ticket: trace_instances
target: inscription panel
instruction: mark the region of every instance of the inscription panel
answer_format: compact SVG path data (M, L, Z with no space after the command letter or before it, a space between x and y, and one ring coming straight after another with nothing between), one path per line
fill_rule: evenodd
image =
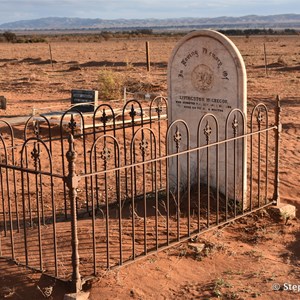
M178 108L190 109L205 113L217 112L228 113L234 107L242 108L242 105L238 105L237 95L239 92L239 88L235 61L232 57L228 57L228 53L221 42L217 40L213 40L209 37L201 36L201 44L197 38L187 40L183 47L178 48L173 58L173 63L170 69L171 74L170 83L170 88L169 92L172 96L172 100ZM178 63L175 62L178 58Z
M175 48L170 59L168 69L169 119L173 121L180 118L186 120L189 125L195 125L205 113L214 113L220 122L220 124L224 123L229 112L235 108L240 108L246 115L246 73L244 64L241 56L235 45L225 36L217 32L209 30L201 30L203 31L193 32L182 39Z
M98 104L98 91L92 90L71 90L71 104L76 106L74 106L74 108L82 112L93 112L96 106L97 108Z

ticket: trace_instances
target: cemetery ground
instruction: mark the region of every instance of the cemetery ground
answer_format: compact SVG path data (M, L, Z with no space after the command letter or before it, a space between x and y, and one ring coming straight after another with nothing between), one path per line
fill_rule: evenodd
M268 211L262 210L224 227L201 235L197 240L182 244L148 257L120 269L101 273L99 277L91 282L91 299L196 299L297 299L300 293L284 290L284 283L300 286L300 228L298 220L290 220L284 216L279 220L274 220ZM34 107L42 112L53 106L62 110L70 106L70 89L92 89L101 91L99 77L101 71L106 70L120 86L126 86L128 92L146 92L167 95L167 65L171 52L179 38L175 37L141 39L111 39L99 42L83 42L79 37L77 41L62 42L56 41L51 42L53 65L52 67L49 54L49 45L45 43L31 44L16 44L0 43L0 93L7 98L7 111L0 111L1 117L30 115ZM300 194L299 186L300 148L299 122L300 102L299 84L300 80L300 45L299 36L244 36L231 38L240 51L246 64L248 91L248 106L251 107L261 101L273 109L277 93L281 97L283 109L282 116L283 128L281 150L280 190L282 202L293 204L299 209ZM0 265L0 298L17 299L43 299L47 297L38 288L40 275L1 260ZM145 58L145 43L147 39L150 43L151 71L147 72ZM266 47L268 75L265 70L264 43ZM63 291L58 288L54 300L62 297ZM273 285L276 289L278 283L283 288L279 291L273 291Z

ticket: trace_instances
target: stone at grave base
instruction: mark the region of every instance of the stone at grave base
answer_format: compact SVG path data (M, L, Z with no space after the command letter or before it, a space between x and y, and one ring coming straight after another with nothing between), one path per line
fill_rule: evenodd
M271 216L277 219L281 219L285 220L288 219L292 219L296 218L296 207L293 205L281 203L277 206L273 206L268 209L269 212Z
M196 252L197 253L201 253L205 248L205 244L203 243L189 243L188 246L190 248Z
M52 297L54 299L61 299L65 293L69 292L69 283L61 280L59 280L45 274L42 274L36 286L37 290L37 295L38 299L40 299L42 295L44 298L48 298Z
M75 300L73 299L80 300L88 300L89 298L90 293L88 292L81 292L77 293L65 294L64 299L65 300Z

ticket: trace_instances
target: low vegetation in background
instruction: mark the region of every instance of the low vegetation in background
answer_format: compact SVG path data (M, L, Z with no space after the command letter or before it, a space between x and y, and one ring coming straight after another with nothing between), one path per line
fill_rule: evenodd
M138 38L161 37L182 36L193 30L190 27L183 31L179 31L174 28L170 28L165 30L159 28L155 29L147 28L142 29L116 31L114 30L99 30L93 29L64 31L64 30L55 33L50 31L42 34L38 34L33 31L28 31L28 34L18 34L10 31L6 31L0 35L0 42L21 43L40 43L52 41L94 42L104 42L113 39L133 39ZM300 31L295 29L290 29L276 30L269 28L271 29L236 29L218 30L219 32L229 36L244 36L248 37L254 35L299 35ZM196 26L194 29L203 29Z
M5 31L0 37L0 41L4 42L15 43L42 43L47 42L45 38L43 37L38 36L34 35L24 36L19 36L15 33L10 31Z
M3 33L3 35L4 39L8 42L14 42L18 39L17 38L16 34L12 32L7 31Z
M226 35L235 36L241 36L246 35L244 36L255 35L298 35L300 32L294 29L274 30L270 28L271 29L247 29L243 30L237 29L219 30L219 32L224 34Z

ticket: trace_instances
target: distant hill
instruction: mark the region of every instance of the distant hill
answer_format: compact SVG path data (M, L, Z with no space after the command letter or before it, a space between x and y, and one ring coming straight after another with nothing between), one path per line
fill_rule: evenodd
M113 20L95 19L71 18L63 18L53 17L30 20L26 20L0 24L0 30L64 30L87 29L116 30L121 30L141 28L163 29L204 28L208 28L229 29L234 28L238 29L255 28L274 28L272 29L287 28L300 29L300 14L283 14L279 15L275 15L263 16L251 15L239 17L226 17L226 16L214 18L180 18L158 19L117 19Z

